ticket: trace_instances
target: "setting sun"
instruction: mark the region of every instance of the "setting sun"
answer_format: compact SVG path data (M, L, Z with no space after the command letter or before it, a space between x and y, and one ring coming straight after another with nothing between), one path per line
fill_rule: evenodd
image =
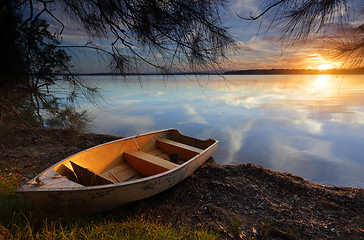
M326 63L324 64L322 64L317 67L318 70L325 70L333 68L332 64Z
M309 67L310 68L318 70L325 70L334 69L340 66L340 62L330 60L325 57L324 57L319 54L312 54L307 60Z

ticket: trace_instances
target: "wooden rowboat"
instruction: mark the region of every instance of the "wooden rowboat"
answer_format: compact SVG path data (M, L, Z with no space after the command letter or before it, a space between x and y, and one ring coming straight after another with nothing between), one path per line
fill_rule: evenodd
M16 191L33 202L37 202L43 207L55 209L63 212L86 213L95 213L110 210L130 202L146 198L161 192L175 185L190 175L208 159L213 154L217 147L218 141L210 139L206 140L201 140L183 135L177 130L169 129L122 139L99 145L86 150L69 157L57 163L40 174Z

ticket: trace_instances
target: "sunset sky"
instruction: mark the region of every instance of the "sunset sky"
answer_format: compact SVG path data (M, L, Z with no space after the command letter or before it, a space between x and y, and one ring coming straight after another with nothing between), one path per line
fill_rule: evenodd
M267 31L269 27L270 21L248 21L240 19L236 15L247 17L256 12L262 1L247 0L243 1L235 0L230 0L230 11L224 19L225 24L230 28L240 48L238 53L232 58L232 62L227 65L226 68L233 69L252 69L293 68L324 69L340 67L341 62L335 62L330 54L331 41L328 36L339 35L335 26L326 29L324 33L319 33L304 43L297 43L290 47L281 44L279 32L274 28ZM357 4L352 8L359 10L360 1L352 1L352 4Z
M330 55L329 45L329 39L321 34L317 34L314 39L309 39L305 44L301 43L288 47L279 40L280 36L278 31L274 29L267 31L270 21L249 21L241 19L236 15L247 17L252 13L254 14L259 7L262 1L248 0L230 0L228 8L223 13L222 18L223 22L229 29L237 43L238 47L238 53L231 55L230 60L223 65L223 69L230 70L255 69L270 69L274 68L295 69L307 68L310 69L324 69L340 67L341 63L333 61ZM74 63L77 72L109 72L108 65L93 53L81 51L75 51L79 58L73 58ZM65 32L63 37L65 44L75 45L79 45L85 42L87 38L75 28ZM324 33L335 34L336 29L332 27ZM359 5L358 1L352 1Z

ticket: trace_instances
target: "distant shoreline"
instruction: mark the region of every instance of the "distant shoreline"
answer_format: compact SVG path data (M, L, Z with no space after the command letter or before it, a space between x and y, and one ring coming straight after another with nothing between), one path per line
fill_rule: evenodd
M322 74L331 75L360 75L364 74L364 66L363 68L345 69L330 69L326 70L306 69L260 69L240 70L236 70L221 72L222 73L216 72L179 72L163 73L165 74L159 73L127 73L123 74L119 73L77 73L73 75L82 76L140 76L144 76L175 75L234 75L318 75ZM70 74L59 74L59 76L64 76Z
M226 75L318 75L322 74L335 75L356 75L364 74L364 68L357 68L353 69L330 69L326 70L306 69L264 69L246 70L242 70L230 71L223 73Z

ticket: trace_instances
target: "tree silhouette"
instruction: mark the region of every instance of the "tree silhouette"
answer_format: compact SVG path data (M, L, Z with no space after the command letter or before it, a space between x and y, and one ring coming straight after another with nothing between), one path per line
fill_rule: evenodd
M9 1L7 2L1 2L0 5L1 6L0 13L0 55L1 59L0 70L0 87L3 87L7 82L11 81L22 82L26 74L25 66L25 62L23 56L21 52L21 48L18 44L19 34L17 27L21 21L21 14L14 12L9 5Z
M329 36L331 43L330 48L333 57L337 59L344 59L346 66L357 67L361 65L364 57L364 24L363 20L364 14L364 6L361 2L361 7L353 6L353 1L343 0L304 0L300 1L294 0L269 0L262 5L258 12L247 17L239 16L247 20L254 20L266 18L270 24L270 28L280 29L282 33L281 40L289 45L299 41L305 42L309 38L326 31L330 28L335 28L334 34L324 33ZM356 2L357 6L360 3Z
M153 67L159 72L182 71L186 69L193 71L218 69L221 62L225 59L228 52L234 49L234 41L221 22L219 15L220 8L225 4L225 0L197 0L193 1L175 0L166 1L162 0L117 0L89 1L67 0L52 1L46 0L5 0L0 3L1 62L7 63L1 66L0 87L19 88L26 90L30 97L29 105L34 106L39 122L44 122L42 118L41 109L47 108L48 112L57 113L70 112L68 106L66 111L56 111L60 104L54 103L57 99L49 89L59 78L58 74L65 74L63 78L72 87L68 99L73 100L81 93L91 100L97 89L84 84L78 77L73 74L70 64L70 56L75 48L94 50L109 61L112 70L120 73L137 72L143 63ZM66 46L60 43L66 24L60 14L66 16L92 39L98 39L102 41L88 41L81 45ZM4 109L13 109L8 105L2 104ZM52 32L50 32L48 23L52 23ZM103 44L111 40L111 45Z
M24 20L23 3L14 1L6 1L1 3L1 10L0 14L1 24L0 30L1 36L1 43L0 55L2 64L0 64L0 109L2 118L0 120L0 130L7 126L21 123L31 126L43 125L48 120L43 117L52 118L58 118L66 114L61 125L68 124L64 122L74 116L79 116L79 119L83 119L86 114L83 112L70 111L75 109L71 106L60 106L59 101L54 92L49 91L49 87L61 78L56 74L69 72L70 66L69 62L71 58L67 54L65 50L59 47L60 42L56 34L51 34L48 30L49 24L45 21L36 16L30 21ZM70 100L73 100L76 95L82 92L91 99L98 89L83 84L76 76L71 75L65 78L71 87L68 90Z
M66 26L61 18L60 13L69 17L75 25L81 26L81 31L85 31L91 39L100 39L104 42L88 41L82 45L70 46L57 46L69 50L76 48L90 49L96 51L109 60L112 70L122 73L129 71L138 72L138 67L143 63L153 67L158 71L162 73L181 70L186 70L217 69L229 51L234 49L234 42L227 29L222 25L219 15L220 8L225 5L225 0L197 0L193 1L175 0L164 1L158 0L153 1L147 0L114 0L92 1L65 0L55 1L32 0L24 1L16 0L8 1L6 9L21 15L21 22L17 28L21 33L27 25L33 25L38 19L47 18L48 22L52 21L58 28L54 34L61 37ZM111 45L106 45L105 41L111 41Z

